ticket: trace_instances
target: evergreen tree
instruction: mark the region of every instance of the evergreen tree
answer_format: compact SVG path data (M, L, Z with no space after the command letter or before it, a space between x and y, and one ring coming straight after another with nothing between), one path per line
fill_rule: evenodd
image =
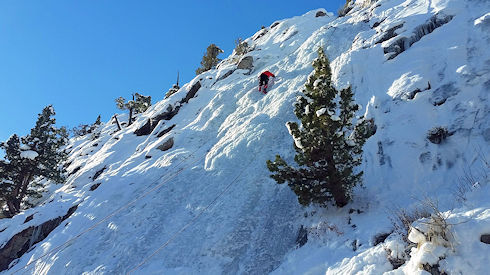
M38 163L36 166L37 174L60 183L64 181L63 172L59 167L62 162L66 159L66 153L59 150L66 144L68 136L66 129L64 127L58 128L55 127L56 120L54 119L55 111L51 105L44 108L41 114L38 115L38 119L35 126L31 131L30 134L22 139L23 143L40 156L36 159Z
M81 124L73 128L72 129L71 131L74 137L79 137L87 135L89 132L90 134L90 126L86 124Z
M220 53L223 53L223 50L222 50L217 46L214 44L212 44L207 47L207 49L206 53L203 57L201 63L201 67L196 70L196 75L198 75L202 73L211 69L215 68L217 64L222 60L217 57Z
M350 201L353 187L361 182L362 172L355 173L354 168L361 164L362 147L368 137L367 130L367 123L361 119L355 127L352 121L359 106L353 103L353 94L350 87L344 89L339 92L332 86L329 62L322 48L318 49L318 58L313 62L314 72L309 78L302 95L295 105L295 114L301 122L301 128L296 122L288 122L287 127L294 140L294 145L296 152L295 161L300 168L291 167L277 154L275 161L267 161L268 169L274 174L270 176L280 184L287 182L291 189L297 194L299 202L304 205L316 203L326 207L332 199L338 207L342 207Z
M1 168L3 172L0 188L0 200L4 202L8 208L7 214L12 216L19 212L23 203L27 206L31 206L26 198L40 197L39 186L34 180L37 177L43 177L54 181L60 183L64 182L64 170L61 164L66 160L66 153L60 148L66 144L68 135L66 129L62 127L59 129L55 127L54 110L51 106L46 106L38 117L35 127L31 131L29 135L20 139L17 135L13 135L6 143L2 143L0 147L5 150L5 160L1 162Z
M5 160L0 161L0 203L7 206L6 216L12 216L19 212L20 206L20 202L18 199L21 189L17 187L16 183L20 182L21 178L21 167L23 167L22 162L20 146L20 138L15 134L9 138L7 142L1 143L0 146L5 152Z
M129 110L129 114L128 125L131 125L133 120L133 114L136 114L145 112L151 105L151 96L144 96L138 93L136 93L132 95L132 98L134 99L126 101L123 97L120 97L115 100L117 108L121 110Z
M91 133L91 139L94 140L100 137L100 135L101 115L98 115L97 119L96 120L92 126L90 128L90 132L88 133Z
M99 114L95 122L91 125L85 124L81 124L78 126L73 128L71 131L73 134L73 136L78 137L84 136L93 132L101 123L101 117Z
M92 127L96 127L100 125L101 125L101 115L97 115L99 116L96 118L96 120L92 126Z

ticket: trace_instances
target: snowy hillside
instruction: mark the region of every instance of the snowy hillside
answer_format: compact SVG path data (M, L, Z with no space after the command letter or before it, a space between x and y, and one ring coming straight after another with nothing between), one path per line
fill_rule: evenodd
M356 1L347 16L338 18L322 10L311 11L305 15L278 21L245 40L252 49L243 58L232 54L215 69L201 74L170 97L155 104L130 126L118 131L112 120L102 125L98 136L89 135L71 140L67 182L64 186L52 185L41 204L10 219L0 219L0 255L10 268L1 274L267 274L383 274L423 274L422 268L435 268L450 274L484 274L490 267L490 245L480 241L482 234L490 234L489 166L490 120L490 2L482 0L377 0ZM374 119L378 130L364 145L363 186L356 189L352 203L343 208L302 207L288 185L278 185L270 177L265 162L279 154L292 163L295 154L285 123L296 119L292 107L308 78L319 46L324 47L331 62L334 83L339 89L351 85L357 103L363 107L359 115ZM417 220L407 242L394 230L392 220L401 209L408 211L418 208L427 197L438 206L449 228L449 244L426 239L428 220ZM278 76L267 95L257 92L257 75L266 69ZM446 127L449 135L439 144L429 141L426 133L437 127ZM237 69L237 63L247 57L253 57L253 68ZM306 231L308 240L302 247L298 243ZM119 121L127 122L127 114L118 114ZM410 241L419 244L409 248Z

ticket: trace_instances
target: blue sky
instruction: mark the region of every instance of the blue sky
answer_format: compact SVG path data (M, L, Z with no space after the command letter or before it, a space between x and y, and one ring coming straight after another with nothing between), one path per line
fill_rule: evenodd
M272 1L151 1L147 0L133 1L114 0L86 1L49 0L35 1L2 0L0 7L0 140L5 140L14 133L25 136L34 125L38 115L44 106L52 104L56 111L57 125L71 128L82 123L92 123L99 113L106 122L116 111L114 99L120 96L127 98L134 92L151 95L153 102L161 100L175 81L179 70L182 84L192 79L208 44L215 43L226 52L219 57L224 58L233 51L235 39L239 37L247 38L255 33L262 25L267 26L277 20L299 15L316 8L324 8L335 13L346 0Z

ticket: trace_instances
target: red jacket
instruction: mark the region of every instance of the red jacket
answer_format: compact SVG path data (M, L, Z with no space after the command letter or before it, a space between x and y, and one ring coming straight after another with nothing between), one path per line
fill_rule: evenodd
M275 75L268 71L264 71L266 72L261 73L267 75L269 77L275 77Z

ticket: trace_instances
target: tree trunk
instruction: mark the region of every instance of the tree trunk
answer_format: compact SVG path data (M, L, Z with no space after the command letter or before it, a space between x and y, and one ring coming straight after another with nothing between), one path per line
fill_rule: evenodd
M11 199L7 201L8 210L8 214L13 217L14 216L20 212L21 208L21 203L25 196L30 182L32 181L33 177L32 173L27 173L23 178L19 186L16 186Z
M132 124L133 109L134 108L130 108L129 111L129 117L128 126Z
M339 207L343 207L348 203L348 199L345 192L347 191L343 187L343 182L341 178L339 178L338 172L335 163L333 155L333 149L329 145L326 151L327 152L325 157L327 162L327 171L329 179L328 185L330 186L329 191L332 195L335 201L335 204Z
M122 128L117 117L117 115L114 115L113 117L115 120L115 122L118 128L118 130L119 132Z
M7 201L6 203L8 207L7 213L9 217L13 217L14 216L18 213L20 212L20 202L14 199Z
M346 195L346 189L345 191L342 187L342 182L340 181L338 181L333 184L332 185L332 194L335 200L335 202L338 207L341 207L346 206L349 200Z
M19 195L19 200L22 201L22 200L25 196L26 195L29 184L33 179L33 175L30 173L28 173L28 174L24 176L22 183L22 184Z
M133 107L135 103L135 96L136 95L132 94L132 103L128 106L130 106L129 109L129 118L128 125L129 127L132 123L132 121L133 111L134 107Z

